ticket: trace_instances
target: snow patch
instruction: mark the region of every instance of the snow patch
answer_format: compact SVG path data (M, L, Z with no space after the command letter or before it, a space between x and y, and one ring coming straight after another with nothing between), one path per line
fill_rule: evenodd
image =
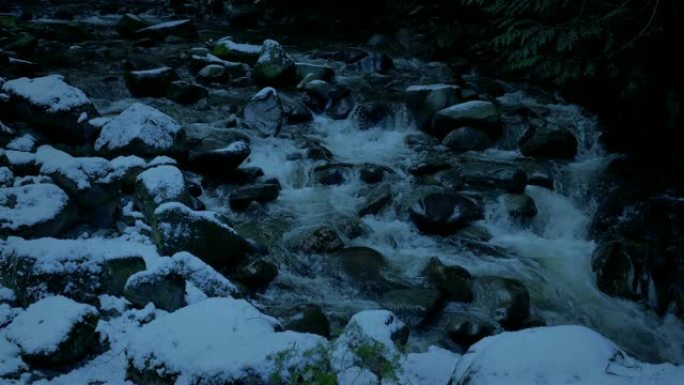
M51 184L32 184L27 186L17 187L0 188L0 229L7 230L17 230L22 228L29 227L46 222L58 216L67 205L69 201L67 194L61 189L55 185Z
M48 112L55 113L81 107L87 106L93 104L83 91L69 85L63 81L63 77L59 75L50 75L48 76L30 79L25 77L8 81L2 86L2 91L21 97L28 100L33 104L45 108Z

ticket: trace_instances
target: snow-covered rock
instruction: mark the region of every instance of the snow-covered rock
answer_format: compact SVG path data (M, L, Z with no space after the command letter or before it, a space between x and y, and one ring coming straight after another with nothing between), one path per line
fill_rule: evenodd
M253 77L256 82L261 85L278 86L295 85L297 80L297 72L294 60L287 54L282 46L277 42L273 40L264 40L259 57L253 68Z
M223 59L246 63L252 65L259 59L262 46L243 43L237 43L227 36L218 40L214 47L213 54Z
M455 367L461 356L447 350L433 346L430 346L426 352L420 353L410 353L403 357L400 362L401 371L398 375L399 384L416 385L446 385L448 384Z
M41 300L28 307L25 312L19 314L5 330L5 334L8 340L16 344L20 348L22 359L36 366L68 364L79 360L91 351L98 341L98 335L95 330L100 316L93 306L81 304L62 296L52 296Z
M148 303L153 303L156 308L172 312L185 306L186 283L185 279L176 272L174 268L174 264L166 262L159 265L152 269L139 272L131 276L128 280L124 289L124 295L127 300L134 305L141 307L145 307Z
M95 128L88 123L88 118L92 118L98 115L94 105L84 92L67 84L62 76L56 75L51 75L32 79L26 78L20 78L6 81L1 90L10 96L9 104L14 114L21 119L44 130L45 134L50 136L59 141L74 142L83 142L93 138L96 134Z
M15 179L14 172L13 174L12 170L7 167L0 167L0 187L9 187L13 186Z
M31 184L26 186L0 188L0 237L5 237L9 235L17 235L29 237L52 236L58 235L72 226L77 219L77 214L74 206L65 192L54 184Z
M226 219L219 215L208 211L195 211L180 203L170 202L161 205L154 211L154 238L161 255L171 255L181 251L186 251L196 256L217 270L222 271L235 266L243 260L249 248L248 242L238 235Z
M206 297L229 297L239 295L239 290L231 281L198 258L191 254L186 252L178 252L171 259L171 263L173 263L175 271L200 290Z
M641 363L628 356L609 340L586 327L570 325L527 329L486 338L472 346L457 364L452 380L453 385L566 384L571 383L589 385L672 385L680 383L684 371L684 367L675 367L669 364L653 365Z
M169 165L160 165L146 170L139 174L136 180L136 197L138 204L147 217L151 218L156 208L163 203L170 202L176 202L189 203L190 198L182 172L177 167Z
M155 384L228 383L269 383L275 378L287 380L292 372L304 373L304 366L318 364L324 359L315 351L327 341L319 336L289 332L276 332L277 320L263 314L244 300L213 298L191 305L172 313L160 316L132 336L126 349L130 379L141 385Z
M119 115L103 126L100 134L95 143L95 150L108 154L150 156L168 154L177 154L183 151L185 144L185 131L174 119L158 110L140 103L135 103L126 109Z
M35 137L29 134L25 134L10 141L5 147L6 149L10 150L30 152L34 151L36 146L37 141Z
M20 357L20 350L17 345L9 341L0 333L0 379L18 378L20 374L28 369L28 367Z
M7 166L13 171L15 175L31 175L37 173L38 171L36 164L36 158L34 153L21 151L7 150L0 150L0 164Z
M94 237L89 239L69 240L46 238L27 240L16 237L10 237L0 243L0 284L14 291L18 304L25 306L49 294L59 294L84 302L93 302L99 293L120 294L128 277L137 271L145 268L145 264L140 262L141 257L147 259L157 255L154 246L142 244L115 238L109 239Z
M277 92L274 88L266 87L253 96L249 103L245 106L244 113L244 122L246 126L259 132L264 135L275 136L279 133L283 123L284 111Z
M197 37L198 33L195 25L193 21L189 19L184 19L180 20L176 20L164 22L143 28L135 32L135 37L145 37L154 39L163 40L168 36L174 36L189 39L193 39Z

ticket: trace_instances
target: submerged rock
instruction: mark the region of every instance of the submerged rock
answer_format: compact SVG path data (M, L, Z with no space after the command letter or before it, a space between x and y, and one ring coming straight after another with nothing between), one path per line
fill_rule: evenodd
M427 195L414 204L410 209L410 217L419 230L431 234L451 234L464 227L469 223L483 218L483 213L481 208L472 200L458 194L446 192L447 193L432 193Z
M136 180L136 186L135 190L136 200L138 204L147 218L152 218L156 208L162 204L168 202L179 202L189 204L190 198L182 172L177 167L168 165L163 165L148 169L139 174Z

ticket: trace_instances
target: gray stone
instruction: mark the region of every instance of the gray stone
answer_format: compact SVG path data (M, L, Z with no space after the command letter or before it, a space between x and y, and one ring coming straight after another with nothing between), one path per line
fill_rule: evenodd
M282 86L295 85L297 80L297 71L295 63L279 43L273 40L265 40L260 51L260 55L253 68L252 76L257 84L268 86Z
M442 141L443 145L457 152L478 151L482 151L488 148L492 145L492 141L486 133L478 129L470 127L461 127L450 132Z
M466 126L469 126L485 130L491 138L495 138L499 136L500 124L500 117L497 108L492 102L484 101L471 101L463 103L457 104L443 109L435 113L432 128L430 132L437 137L442 138L455 129Z
M246 126L257 131L263 135L270 136L275 136L279 133L282 126L284 115L284 110L277 92L274 88L267 87L258 92L250 101L244 109L244 122Z
M454 233L468 224L472 222L483 218L483 212L481 207L472 200L461 195L448 192L432 193L425 196L410 207L410 217L420 231L430 234L437 234L444 235Z

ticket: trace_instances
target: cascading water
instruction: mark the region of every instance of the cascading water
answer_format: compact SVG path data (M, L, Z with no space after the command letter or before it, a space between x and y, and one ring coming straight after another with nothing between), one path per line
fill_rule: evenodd
M544 104L520 92L498 98L504 108L522 104L542 113L544 120L571 130L578 140L578 155L573 163L544 163L555 182L555 191L536 186L527 186L526 192L536 203L539 212L529 225L522 226L509 220L500 202L495 199L486 202L486 218L480 223L493 235L486 245L504 250L503 254L472 251L448 239L421 234L409 220L405 209L416 187L406 169L419 161L421 154L405 145L405 135L418 133L401 108L389 123L361 131L351 122L318 117L305 133L307 138L317 140L334 154L336 162L355 164L372 163L389 167L395 172L390 186L394 204L379 214L362 217L360 224L364 229L358 237L346 240L346 244L372 247L386 256L395 270L407 280L416 280L429 257L437 256L445 263L463 266L476 276L492 275L519 279L530 290L532 310L549 324L581 324L591 327L615 341L634 356L649 361L684 362L684 348L672 342L684 340L684 325L672 316L660 318L638 304L610 297L598 290L591 268L591 255L596 245L588 238L587 230L594 208L593 189L612 156L603 152L599 144L597 121L576 106L561 104ZM320 266L321 255L305 256L279 245L302 229L317 225L343 222L345 218L355 217L359 199L358 194L363 185L357 178L349 178L341 185L325 186L314 183L311 173L315 161L303 159L288 160L288 154L300 152L298 142L302 136L286 133L277 138L252 137L252 153L246 165L261 167L268 176L277 176L283 187L278 201L262 219L238 219L239 227L251 222L252 234L261 233L264 239L279 240L268 247L282 260L280 277L260 299L264 305L274 304L320 303L329 312L349 313L355 309L378 307L372 300L358 300L355 290L328 278ZM474 156L485 160L524 164L527 160L518 153L515 142L522 133L523 125L515 121L504 121L507 131L497 148ZM216 196L207 202L210 208L219 211L225 197L215 191Z

